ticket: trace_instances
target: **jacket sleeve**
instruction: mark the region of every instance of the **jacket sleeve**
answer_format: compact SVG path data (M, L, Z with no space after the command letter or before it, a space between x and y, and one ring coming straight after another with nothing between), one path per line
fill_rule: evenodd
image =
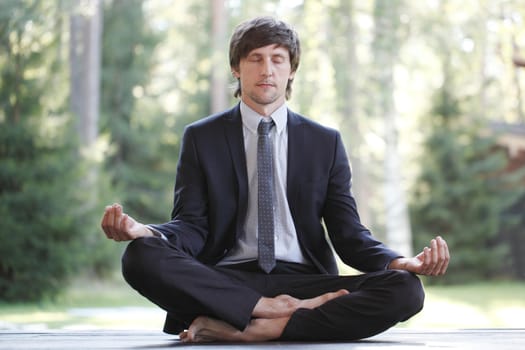
M343 262L356 269L367 272L385 269L389 263L400 255L387 247L382 243L374 238L371 233L360 221L355 200L351 193L351 172L349 164L340 135L336 131L332 166L330 170L325 206L323 212L323 217L326 227L335 250Z
M174 202L171 219L168 223L150 225L150 227L164 235L170 243L174 245L193 256L197 256L200 252L205 244L208 232L208 215L206 181L200 165L198 154L192 133L191 128L187 128L183 136L177 170L174 193Z

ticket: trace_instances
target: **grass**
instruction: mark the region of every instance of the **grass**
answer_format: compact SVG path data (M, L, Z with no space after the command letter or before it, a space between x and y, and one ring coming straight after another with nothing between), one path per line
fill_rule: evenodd
M412 328L525 328L525 283L515 282L485 282L473 284L450 286L434 286L426 288L427 296L424 310L407 322L404 326Z
M93 281L84 279L77 281L53 301L31 304L0 304L0 329L40 330L45 329L126 329L161 330L165 313L154 306L130 288L122 280L102 281ZM424 310L407 322L400 324L400 327L421 329L440 328L525 328L525 283L513 282L485 282L474 284L455 286L432 286L426 288L427 296Z
M0 303L0 329L20 329L27 330L60 329L147 329L158 330L162 329L164 318L164 312L153 305L120 280L95 281L83 279L79 279L54 300L49 300L38 303L10 304Z

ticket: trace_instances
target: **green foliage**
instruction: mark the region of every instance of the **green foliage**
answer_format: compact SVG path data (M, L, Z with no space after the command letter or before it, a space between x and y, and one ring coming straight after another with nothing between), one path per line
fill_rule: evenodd
M83 243L86 235L78 209L80 202L75 193L75 185L79 180L76 153L77 146L72 135L72 123L60 108L60 100L65 94L58 89L50 92L49 85L59 86L63 77L58 69L57 45L60 39L54 28L59 18L56 7L49 1L0 2L0 13L2 17L0 28L0 210L2 221L0 228L0 300L37 300L47 295L54 295L83 260Z
M0 130L0 157L2 165L0 172L0 216L2 220L0 237L0 299L9 300L36 300L47 294L55 294L68 276L79 265L78 255L81 255L83 238L75 220L73 184L78 180L75 170L75 161L71 153L72 145L65 142L63 144L41 145L27 123L21 122L14 124L2 123Z
M153 64L152 53L159 40L146 25L141 1L127 1L115 0L107 2L104 15L101 106L102 121L101 132L110 136L115 151L107 159L106 167L112 178L112 183L118 193L122 194L121 200L126 211L144 221L164 221L168 218L170 192L176 162L173 154L168 154L163 138L167 132L165 123L166 115L154 101L154 97L147 93Z
M443 235L447 240L452 256L448 274L441 280L445 282L462 282L494 277L504 269L509 249L508 243L498 238L499 233L512 223L508 220L502 220L502 215L507 208L515 202L523 192L518 184L523 174L505 174L506 160L505 155L495 147L495 141L490 137L482 135L480 128L468 123L461 111L460 102L453 95L449 86L445 84L437 93L429 125L429 134L425 142L421 164L422 170L414 190L411 213L415 244L416 247L428 245L429 240L437 235Z
M506 259L505 268L507 273L510 271L516 279L525 280L525 199L525 195L522 195L520 199L513 204L509 209L504 212L502 220L507 223L502 231L501 237L509 242L510 245L511 259Z
M104 206L116 200L124 204L126 212L144 222L164 221L168 218L180 136L185 125L210 113L210 72L219 68L215 56L222 56L226 73L228 47L216 52L210 38L213 9L209 2L197 0L178 1L104 0L100 136L93 148L80 149L74 138L73 121L68 114L68 13L87 10L82 2L47 0L1 0L0 5L0 251L0 299L37 299L58 289L77 266L99 275L107 275L117 266L123 245L106 240L98 225ZM325 2L291 2L270 0L225 2L229 31L242 20L261 14L273 14L293 24L300 34L303 53L290 107L342 131L352 159L355 173L367 174L364 182L357 175L354 189L364 190L361 208L369 206L367 215L380 231L384 223L380 179L383 175L381 140L384 124L378 109L386 84L376 84L373 79L395 60L392 87L400 118L399 150L408 149L411 157L422 134L420 124L429 129L421 163L423 171L415 189L413 206L414 232L418 250L437 232L446 236L453 254L450 280L490 276L508 265L525 266L524 261L510 260L506 254L508 243L498 244L501 231L510 242L521 241L523 208L517 204L501 218L501 212L520 194L512 176L495 176L505 164L490 138L481 137L480 129L468 124L474 113L481 119L514 121L524 112L516 105L518 90L523 92L523 82L513 78L516 71L507 61L512 51L510 36L522 38L523 28L507 20L524 14L523 7L513 0L501 7L494 2L416 2L394 1L368 2L333 1ZM373 17L379 14L395 24L390 40L374 41ZM429 90L446 81L436 97L429 119L417 120L427 105ZM461 89L453 90L447 82L452 75ZM523 256L515 244L513 256ZM405 176L414 169L407 163Z

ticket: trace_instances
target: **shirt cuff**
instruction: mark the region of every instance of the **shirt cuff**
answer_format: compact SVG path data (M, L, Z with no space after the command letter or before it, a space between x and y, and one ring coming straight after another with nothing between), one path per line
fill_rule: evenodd
M166 241L168 241L168 240L165 235L160 232L154 228L148 225L146 227L148 228L153 235Z

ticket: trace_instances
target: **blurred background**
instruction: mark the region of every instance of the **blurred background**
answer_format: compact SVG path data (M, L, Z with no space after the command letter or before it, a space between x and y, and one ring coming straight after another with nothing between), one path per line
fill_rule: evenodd
M298 31L303 51L289 106L295 111L341 131L352 163L353 189L363 222L383 241L407 256L420 251L437 233L446 238L453 256L447 276L425 280L429 294L426 311L415 326L503 327L525 326L525 52L525 2L517 0L303 0L1 0L0 13L0 329L28 323L60 328L89 314L85 307L143 307L150 313L149 305L123 284L119 272L120 256L124 245L107 240L98 226L105 206L118 201L130 215L147 224L169 220L180 140L184 125L235 104L228 60L228 42L234 26L257 15L272 15L287 21ZM121 319L134 319L120 309L121 318L113 324L132 326ZM158 325L162 316L144 325L144 314L138 327ZM341 263L341 273L356 273ZM451 320L447 313L462 315Z

